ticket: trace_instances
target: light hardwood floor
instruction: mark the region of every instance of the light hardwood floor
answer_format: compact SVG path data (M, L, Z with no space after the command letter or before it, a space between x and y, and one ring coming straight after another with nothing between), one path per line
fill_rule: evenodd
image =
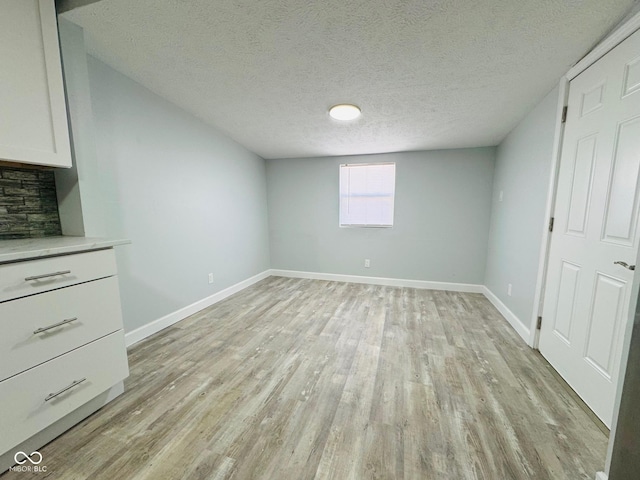
M131 371L124 395L40 450L49 471L33 478L80 479L242 479L488 479L592 479L604 463L607 438L553 374L540 356L528 348L483 295L271 277L145 340L129 351ZM1 480L26 479L30 474L9 472Z

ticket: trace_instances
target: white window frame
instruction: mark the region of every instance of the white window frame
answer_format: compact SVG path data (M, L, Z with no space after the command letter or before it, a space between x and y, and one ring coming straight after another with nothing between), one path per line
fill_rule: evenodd
M339 208L338 217L339 215L338 223L340 228L393 228L395 220L395 198L396 162L378 162L374 163L340 164L339 166L338 195ZM342 188L341 188L343 169L345 167L357 167L379 166L383 165L393 165L393 184L391 194L391 224L367 224L361 223L352 224L342 223L343 205L342 200Z

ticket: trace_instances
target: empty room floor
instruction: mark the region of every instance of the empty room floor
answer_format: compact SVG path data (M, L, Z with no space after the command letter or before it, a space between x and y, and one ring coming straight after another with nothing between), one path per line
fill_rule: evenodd
M561 383L538 354L528 348L483 295L271 277L139 343L129 351L131 373L123 395L40 450L48 466L48 478L75 479L252 479L489 479L592 479L604 463L608 438ZM29 474L8 472L1 480L29 478Z

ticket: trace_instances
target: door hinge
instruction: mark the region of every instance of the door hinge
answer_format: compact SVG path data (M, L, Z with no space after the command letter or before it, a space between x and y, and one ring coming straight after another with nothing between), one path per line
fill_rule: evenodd
M537 317L536 329L539 330L541 329L542 321L542 317L540 316Z
M549 232L553 232L554 222L554 217L551 217L549 221L549 224L548 228Z
M566 123L567 116L568 110L568 106L564 106L562 111L561 122L562 123Z

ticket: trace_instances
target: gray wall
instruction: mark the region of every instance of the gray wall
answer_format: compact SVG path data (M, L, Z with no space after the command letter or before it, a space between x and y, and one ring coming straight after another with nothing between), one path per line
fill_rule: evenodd
M116 248L117 253L125 326L128 331L173 312L269 268L265 161L194 117L90 56L88 66L98 158L97 162L106 232L107 236L132 239L133 245ZM214 284L208 285L208 272L214 274Z
M640 413L638 407L640 400L640 310L640 297L637 304L630 340L629 338L628 356L621 395L617 422L611 432L612 438L609 445L608 480L624 480L637 478L640 465Z
M493 184L492 212L485 284L520 320L528 329L533 314L538 265L545 219L545 212L549 183L558 95L557 87L543 99L498 146ZM507 296L507 286L512 283L512 296ZM499 191L503 191L503 201L499 201Z
M270 241L272 268L278 269L432 281L483 284L491 203L493 169L495 148L470 149L322 158L267 160ZM393 228L339 228L338 223L338 189L339 167L340 163L366 163L370 162L396 162L395 224ZM371 259L371 268L364 268L364 258Z

